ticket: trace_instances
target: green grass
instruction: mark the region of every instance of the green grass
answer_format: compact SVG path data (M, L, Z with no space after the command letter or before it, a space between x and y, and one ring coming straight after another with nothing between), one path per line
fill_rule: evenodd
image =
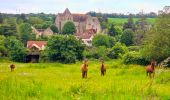
M116 25L123 25L126 21L127 23L128 18L110 18L108 19L110 23L114 23ZM156 19L157 18L147 18L147 21L152 24L154 24ZM135 22L140 19L138 18L133 18Z
M80 67L81 63L79 62L75 64L48 63L30 64L16 63L16 68L15 72L10 72L9 65L11 63L4 63L4 62L0 64L0 100L54 100L71 100L75 99L82 100L137 100L158 100L163 99L161 100L166 100L170 99L170 72L168 69L158 75L154 80L150 80L146 75L145 69L143 66L133 65L127 65L121 64L121 61L117 60L115 61L107 61L106 64L107 68L107 72L106 76L102 77L99 70L100 64L98 61L93 61L89 62L89 66L88 77L87 79L82 79L81 74Z

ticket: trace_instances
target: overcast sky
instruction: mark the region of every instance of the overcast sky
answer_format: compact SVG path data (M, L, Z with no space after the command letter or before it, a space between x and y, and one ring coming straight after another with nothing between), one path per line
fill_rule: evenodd
M0 12L7 13L36 13L40 12L58 14L56 13L62 12L66 9L64 8L69 8L72 13L85 13L89 11L103 12L110 13L126 13L124 14L131 13L137 13L143 10L146 13L153 11L154 12L158 12L158 10L160 10L165 6L166 6L170 5L170 0L0 0Z

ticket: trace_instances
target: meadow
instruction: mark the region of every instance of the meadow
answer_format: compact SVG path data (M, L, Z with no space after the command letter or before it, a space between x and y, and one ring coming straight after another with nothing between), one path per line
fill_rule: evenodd
M106 76L100 76L100 63L96 60L89 62L89 66L88 77L87 79L82 79L81 76L80 65L83 63L79 62L75 64L48 63L16 63L16 68L14 72L10 72L9 66L12 62L0 62L0 100L74 100L72 99L81 100L169 100L170 98L170 70L166 69L162 72L156 75L156 77L152 80L146 77L145 67L137 65L124 65L121 60L114 60L105 62L107 69ZM156 71L159 72L158 68Z
M114 23L116 25L120 25L121 26L126 22L128 21L128 18L108 18L108 20L110 23ZM146 19L149 23L154 24L156 20L156 18L146 18ZM138 18L133 18L134 22L138 21L140 19Z

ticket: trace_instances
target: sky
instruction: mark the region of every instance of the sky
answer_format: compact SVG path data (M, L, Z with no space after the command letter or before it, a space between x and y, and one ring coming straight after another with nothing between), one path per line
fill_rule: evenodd
M126 14L131 13L137 13L142 11L143 9L144 13L155 12L156 12L157 14L158 10L162 10L164 6L170 6L170 0L0 0L0 12L3 13L38 13L42 12L46 13L50 13L54 14L61 13L68 7L72 14L73 13L86 13L90 11L93 11L105 13L122 13Z

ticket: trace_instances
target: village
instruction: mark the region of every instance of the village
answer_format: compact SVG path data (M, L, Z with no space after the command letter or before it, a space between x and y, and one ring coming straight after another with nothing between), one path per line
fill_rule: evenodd
M107 0L109 1L99 0L78 1L72 0L67 1L63 0L42 0L41 2L37 0L22 1L18 0L3 0L0 4L0 100L170 100L170 95L169 91L170 87L170 26L170 5L168 1L154 0L147 1L145 0L133 1Z

